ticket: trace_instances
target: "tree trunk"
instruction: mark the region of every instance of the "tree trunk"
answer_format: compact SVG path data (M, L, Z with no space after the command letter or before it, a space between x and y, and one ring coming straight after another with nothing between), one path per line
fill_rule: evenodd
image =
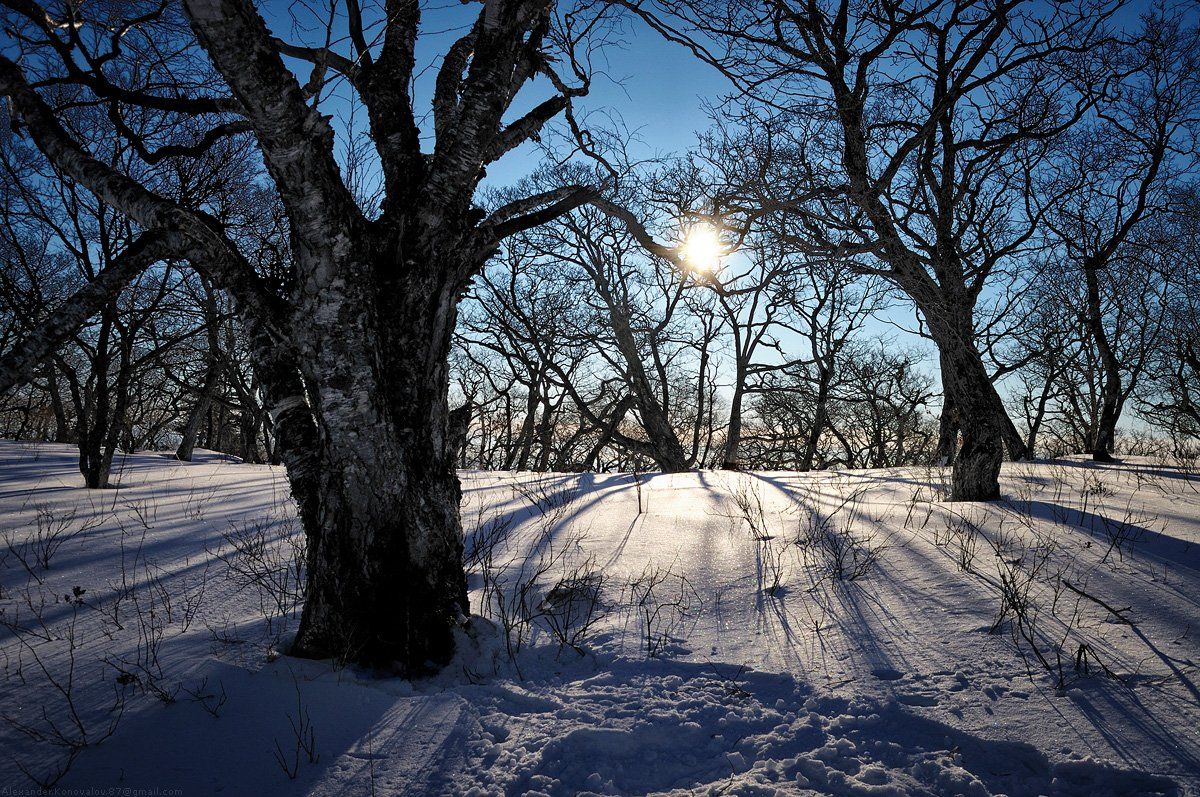
M1099 289L1098 267L1086 263L1084 269L1086 282L1088 327L1099 351L1103 372L1100 414L1092 442L1092 457L1094 461L1113 462L1112 450L1117 422L1120 414L1122 383L1120 365L1111 346L1104 325Z
M608 310L611 327L618 350L626 366L626 377L644 430L648 439L648 451L661 471L669 473L687 471L691 464L670 422L667 407L658 402L654 387L646 371L626 310L613 296L600 272L594 270L591 275L595 285Z
M449 413L448 425L447 446L453 454L454 461L462 463L465 461L465 455L471 423L475 408L473 400L468 398L464 403Z
M595 443L589 450L582 463L582 469L586 471L594 470L597 459L604 448L610 444L618 428L623 421L625 416L634 403L632 396L625 396L615 404L611 410L608 418L601 429Z
M1033 412L1031 414L1026 409L1026 414L1029 420L1029 429L1026 441L1026 449L1030 457L1036 456L1038 437L1046 415L1057 371L1051 369L1047 374Z
M815 401L813 425L807 438L799 466L799 470L806 472L812 469L821 437L827 424L829 389L832 378L832 368L821 364L819 371L817 396Z
M980 501L999 499L998 478L1004 454L1004 430L1000 419L1005 410L974 343L974 327L968 302L962 301L951 305L944 299L921 308L930 332L938 347L942 382L946 401L961 434L961 444L953 463L951 501Z
M543 472L549 470L551 459L553 454L554 438L555 407L552 403L548 393L543 393L541 418L538 425L537 438L539 449L539 454L535 469Z
M107 469L104 463L104 442L109 431L110 407L109 366L111 362L111 337L113 325L110 310L107 306L103 313L92 365L92 391L78 412L80 425L79 444L79 466L86 486L90 489L100 489L107 486Z
M104 439L103 450L99 468L97 488L109 487L112 464L124 428L129 399L131 372L131 361L130 341L122 341L119 361L119 368L115 391L115 401Z
M69 443L73 441L73 437L67 417L58 382L57 369L52 359L47 366L46 373L48 389L55 421L54 443Z
M1007 411L1003 407L1001 401L1001 412L998 418L1004 437L1009 461L1016 462L1022 461L1030 458L1030 450L1020 434Z
M525 415L519 435L520 447L512 452L504 470L512 470L523 471L528 470L528 462L534 441L534 434L537 411L540 400L539 392L540 382L540 374L534 374L531 379L526 400ZM515 468L513 465L515 456Z
M998 478L1003 458L1003 434L996 405L998 399L981 360L971 346L941 345L940 359L944 387L954 406L961 435L961 444L953 463L951 501L978 501L999 499Z
M181 435L181 440L176 452L176 458L182 461L191 462L201 422L208 412L209 406L216 384L219 365L213 360L207 368L201 390L196 402L193 406Z
M724 458L721 467L726 470L741 470L743 466L740 459L740 447L742 432L742 408L744 393L745 369L743 363L738 363L734 391L731 399L729 421Z
M221 367L218 311L214 292L208 280L201 277L202 296L201 307L205 317L207 343L205 376L197 400L193 406L183 430L180 443L176 452L177 459L190 462L192 457L201 422L207 414L219 379ZM235 350L231 339L230 352Z
M351 262L302 269L314 278L303 288L295 323L302 363L321 433L315 451L305 452L316 467L302 469L314 504L306 525L308 540L308 592L293 653L309 657L336 657L416 674L445 663L453 651L453 630L468 609L459 514L460 491L448 410L448 355L459 286L448 284L442 268L420 268L409 261L402 270L391 264L374 269ZM378 285L375 278L355 279L360 268L373 274L396 274L397 286ZM296 491L296 477L289 462L289 475Z

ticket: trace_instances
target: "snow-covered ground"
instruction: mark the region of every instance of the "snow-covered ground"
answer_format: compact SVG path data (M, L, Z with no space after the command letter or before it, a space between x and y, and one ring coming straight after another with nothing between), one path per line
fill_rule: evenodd
M893 794L1200 794L1200 506L1200 481L1170 464L1139 460L1105 467L1078 460L1004 466L1002 502L975 506L939 502L944 472L924 469L804 474L559 475L463 473L464 521L469 539L473 609L490 606L461 636L457 660L437 678L417 683L280 655L296 617L296 526L282 471L201 454L190 465L156 454L129 455L120 464L119 489L84 491L69 447L0 442L0 793L18 793L63 771L58 789L111 788L161 794Z

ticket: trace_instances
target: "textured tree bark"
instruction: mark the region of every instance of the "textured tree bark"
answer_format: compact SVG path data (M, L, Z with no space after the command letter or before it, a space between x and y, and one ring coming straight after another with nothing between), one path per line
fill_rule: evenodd
M943 402L942 409L939 419L939 430L938 439L935 451L935 462L946 465L952 465L958 452L958 446L959 424L957 414L949 390L945 385L943 379Z
M539 134L544 124L587 91L586 79L573 87L559 77L548 54L553 4L527 0L485 5L474 25L449 48L437 75L433 101L435 146L424 153L410 94L421 18L417 3L388 2L378 48L361 45L355 61L325 49L294 46L275 38L250 0L184 0L183 9L199 44L232 92L223 98L144 98L145 103L195 113L236 113L239 128L252 131L289 220L291 266L282 286L263 280L214 218L168 199L96 158L72 138L13 61L0 54L0 88L44 154L56 167L150 232L124 268L107 270L47 323L47 345L27 341L0 361L1 392L116 290L120 281L156 259L148 250L160 239L235 299L309 544L307 600L293 652L303 656L333 656L413 673L447 662L453 648L453 629L467 608L453 440L448 428L448 357L458 298L503 238L570 212L596 193L591 187L571 186L513 200L487 215L472 203L487 165ZM358 206L334 154L334 129L282 59L282 53L316 64L314 84L328 65L342 74L366 105L386 193L379 216L368 219ZM507 113L518 91L538 75L549 77L558 92L510 122Z
M978 501L999 499L998 478L1004 453L1003 433L996 408L995 393L982 362L972 347L951 344L941 346L940 358L944 386L955 407L961 435L961 444L954 462L951 501Z
M998 478L1004 455L1004 430L1000 420L1005 410L974 343L974 327L970 303L964 301L946 302L942 297L929 297L919 304L931 335L938 347L943 389L962 438L953 464L951 501L982 501L1000 498Z
M321 279L322 275L389 272L355 253L336 268L314 265L302 271L315 277L301 288L300 309L292 323L299 333L300 364L315 400L319 434L309 527L308 596L293 653L311 657L331 656L415 673L445 663L453 649L453 630L468 610L458 509L461 493L455 469L456 450L448 406L448 356L459 288L440 275L458 270L412 265L392 280Z

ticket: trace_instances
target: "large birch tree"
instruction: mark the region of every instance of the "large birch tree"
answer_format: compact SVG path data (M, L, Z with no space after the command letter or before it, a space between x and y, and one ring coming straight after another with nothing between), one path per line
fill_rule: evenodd
M30 376L57 343L144 269L166 258L185 260L235 301L309 543L307 599L293 652L310 657L333 656L413 673L449 659L455 628L467 611L454 445L448 433L448 356L459 298L503 238L578 207L591 191L574 186L516 199L486 215L474 201L487 166L532 138L587 90L587 74L571 45L589 33L601 15L579 6L559 17L551 0L484 0L442 55L432 87L431 118L424 126L415 95L421 3L387 0L371 20L356 0L335 1L319 44L292 42L274 32L251 0L197 0L80 4L3 0L15 44L0 57L0 93L7 97L14 119L59 173L131 220L140 231L106 268L0 361L0 391ZM134 137L143 161L164 169L229 136L252 136L289 221L291 269L282 282L263 278L212 214L187 208L95 156L60 120L70 104L98 105L130 136L128 117L150 115L163 127L191 133L166 145L152 137ZM339 162L334 127L320 100L334 80L365 108L380 176L378 209L361 205ZM514 102L535 78L553 90ZM297 76L296 62L312 67L307 82Z

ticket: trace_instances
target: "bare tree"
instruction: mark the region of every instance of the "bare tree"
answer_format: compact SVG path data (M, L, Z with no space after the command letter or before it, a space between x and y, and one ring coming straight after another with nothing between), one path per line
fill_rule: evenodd
M1111 40L1104 27L1116 6L1090 3L1041 5L1021 0L999 3L947 0L917 6L745 0L712 7L687 0L665 0L653 6L629 4L651 25L727 74L750 100L748 114L789 134L791 153L759 180L764 205L791 210L802 220L806 249L832 257L853 257L861 271L889 280L914 301L938 346L944 391L957 416L963 444L954 463L953 496L958 501L996 498L1005 431L1005 410L976 346L976 306L986 286L1029 251L1040 211L1027 202L1029 174L1044 155L1044 143L1076 123L1091 108L1107 70L1095 67L1090 56Z
M459 298L503 238L554 218L586 201L592 190L575 186L516 199L486 215L473 202L486 166L531 139L587 89L586 54L576 46L602 25L603 8L574 7L569 15L556 15L553 4L513 0L485 1L471 25L443 54L431 97L433 151L422 150L414 83L421 5L403 0L387 0L374 20L349 0L321 28L347 30L344 41L325 35L315 47L275 36L250 0L184 0L181 16L159 2L67 7L64 15L28 0L6 0L7 24L20 35L21 63L0 57L0 87L27 134L56 168L137 224L141 230L120 255L2 360L0 390L30 376L45 355L121 286L151 264L169 258L185 260L234 298L309 541L307 600L293 652L308 656L339 656L414 672L448 659L455 625L467 609L454 449L449 445L448 358ZM188 208L157 191L153 182L104 163L59 122L60 95L42 86L68 87L83 101L103 108L154 174L229 137L252 135L288 218L292 268L282 284L264 279L213 215ZM335 129L322 107L334 91L353 93L365 108L380 175L379 207L360 207L338 164ZM134 114L194 132L184 144L139 136L125 123ZM537 76L556 90L522 114L510 114L519 91ZM284 63L284 56L312 65L304 82Z
M711 365L710 349L716 330L711 324L697 329L682 320L689 308L685 300L690 285L673 266L679 255L645 257L629 232L602 210L583 208L529 234L527 239L540 255L576 267L590 284L575 295L595 300L596 317L576 332L580 339L592 341L596 353L623 382L633 411L644 433L644 441L614 428L611 439L622 447L649 459L665 473L689 470L698 460L706 413ZM577 407L598 427L606 427L605 419L589 410L589 402L575 390L561 368L556 368L563 384L575 398ZM683 370L695 377L679 378Z
M1106 270L1121 257L1136 229L1172 211L1173 183L1194 167L1200 93L1196 50L1200 40L1197 30L1186 30L1180 22L1152 12L1143 18L1144 32L1134 46L1123 50L1122 79L1112 99L1099 103L1095 122L1064 137L1055 151L1055 171L1048 190L1056 197L1046 221L1055 243L1083 275L1086 330L1097 351L1103 371L1100 414L1087 446L1096 461L1110 461L1117 423L1129 391L1123 385L1123 365L1113 342L1102 284Z

